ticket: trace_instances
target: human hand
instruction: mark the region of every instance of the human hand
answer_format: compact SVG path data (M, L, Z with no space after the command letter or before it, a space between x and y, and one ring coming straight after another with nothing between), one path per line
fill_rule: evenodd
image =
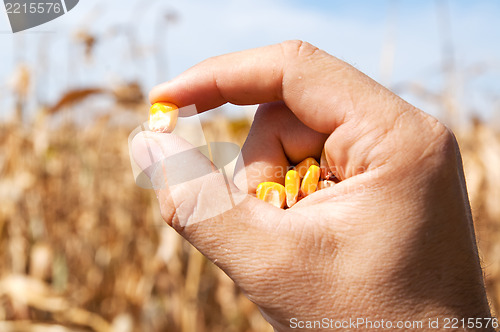
M351 66L306 43L291 41L280 44L211 58L195 66L176 78L153 89L150 95L151 102L168 101L180 106L195 104L200 113L228 102L235 104L261 104L242 152L243 157L235 174L235 185L229 184L235 197L243 197L235 207L216 215L202 213L228 193L223 174L214 172L185 183L156 187L163 218L206 256L226 272L254 303L277 331L293 330L290 320L311 321L327 318L337 321L361 318L381 321L422 321L425 328L429 318L482 318L490 315L484 289L459 151L452 133L438 121L407 103ZM283 170L309 156L318 158L323 148L332 171L342 181L334 186L311 194L287 210L280 210L243 192L254 192L258 183L265 181L283 182ZM176 135L147 133L134 137L132 149L135 161L153 178L161 182L172 175L211 168L210 161L200 153L190 152L189 163L179 168L164 162L170 157L193 148Z

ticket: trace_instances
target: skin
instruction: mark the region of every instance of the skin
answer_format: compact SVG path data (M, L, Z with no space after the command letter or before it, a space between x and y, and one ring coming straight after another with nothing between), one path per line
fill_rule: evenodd
M200 113L228 102L240 105L261 104L242 151L231 190L238 203L234 208L205 214L228 192L222 174L214 172L185 183L168 186L172 176L202 167L210 168L210 162L182 139L172 134L141 134L134 139L132 149L135 160L153 180L161 184L156 189L163 218L200 251L227 273L255 304L277 331L297 330L290 328L290 319L317 320L324 318L339 320L362 318L381 321L422 320L424 328L430 319L458 318L491 317L485 293L459 151L453 134L440 122L409 104L351 66L305 42L289 41L276 45L229 54L205 60L174 79L155 87L150 94L150 102L169 101L181 107L194 104ZM284 172L277 172L312 155L318 160L324 146L330 168L342 182L308 196L289 209L281 210L244 193L247 189L251 194L262 181L283 181ZM189 151L187 167L175 167L164 160L183 151Z

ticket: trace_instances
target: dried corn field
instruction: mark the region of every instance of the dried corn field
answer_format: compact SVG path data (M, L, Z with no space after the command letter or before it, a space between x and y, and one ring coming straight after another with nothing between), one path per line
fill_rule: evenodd
M112 117L104 116L84 128L67 123L55 130L49 130L41 119L29 128L11 124L1 124L0 133L0 331L11 331L267 331L269 327L253 304L238 291L230 279L161 221L154 193L136 186L130 166L127 138L132 129L112 124ZM248 129L248 120L230 123L206 124L206 129L218 134L219 138L236 137L241 142Z
M254 305L240 291L229 278L162 221L154 192L135 185L130 162L128 142L129 134L146 119L149 105L144 103L146 86L164 81L180 67L235 48L251 46L254 39L237 28L248 20L239 21L236 13L249 14L252 26L267 28L265 35L275 36L276 15L267 23L262 23L274 7L267 1L260 15L251 15L228 2L212 3L197 2L195 9L189 1L174 3L136 0L97 2L95 7L84 7L83 0L71 14L71 24L51 27L45 32L14 37L2 46L3 53L11 43L12 59L3 63L4 69L14 64L0 90L0 99L16 119L0 123L0 332L273 332ZM433 39L425 40L425 51L435 57L423 78L443 78L443 91L418 84L419 77L406 78L392 77L398 70L395 60L408 41L425 36L420 19L415 34L401 33L406 40L396 54L397 36L405 18L398 19L397 2L391 1L387 16L385 41L379 38L384 29L350 30L360 24L345 25L332 14L328 22L341 22L329 29L311 29L311 41L324 32L337 54L365 66L370 66L356 55L357 47L365 42L359 38L366 33L370 42L361 49L371 62L376 57L377 47L368 52L366 46L382 41L381 77L397 94L408 93L439 108L448 122L473 110L464 106L460 115L457 83L462 64L452 67L454 52L445 1L435 1L440 24L431 35L441 35L442 56L443 68L435 69L438 59L432 50ZM493 311L500 314L500 132L479 120L455 132L461 148L488 294ZM203 131L209 141L231 141L242 145L250 126L250 120L215 117L203 122ZM478 68L471 66L468 80L492 68L490 63L478 62ZM290 25L283 25L283 35L295 37L296 19L290 16ZM272 42L256 29L256 46ZM229 28L220 23L221 13L231 19ZM484 26L485 36L493 30L482 20L476 26ZM410 68L412 62L403 57L397 60ZM298 10L300 21L307 17L308 11ZM229 30L242 44L233 39L225 40ZM335 37L334 31L341 31L345 39ZM370 18L378 16L368 6ZM284 18L288 12L274 9ZM204 37L202 29L210 32L210 37ZM492 99L498 100L498 94L493 90ZM211 28L220 25L220 34ZM260 3L249 2L252 8ZM128 5L131 12L122 11ZM304 22L323 22L315 19Z
M100 117L90 125L83 127L68 122L52 130L47 129L47 117L39 117L32 127L3 123L0 129L0 330L5 331L251 331L271 330L254 305L241 294L229 278L209 262L161 221L153 192L136 187L130 168L127 140L131 127L113 125L114 114ZM481 253L485 268L488 291L493 308L500 309L500 176L500 134L477 121L469 130L456 133L462 150L470 197L473 208ZM212 139L242 142L249 128L249 120L235 121L215 121L204 124L204 130L211 132Z
M137 187L131 172L127 141L131 130L145 120L147 109L141 87L133 82L112 89L90 88L69 90L55 103L42 109L29 125L20 125L30 77L28 72L20 70L16 99L17 120L0 123L0 331L110 331L122 332L143 331L272 331L254 305L241 294L231 280L162 222L153 192ZM468 186L492 309L500 310L500 169L500 134L479 121L475 121L469 128L456 132L462 151ZM203 131L209 141L231 141L242 144L249 129L250 120L233 120L217 117L203 123ZM85 100L95 96L113 99L113 112L98 112L86 118L79 117Z

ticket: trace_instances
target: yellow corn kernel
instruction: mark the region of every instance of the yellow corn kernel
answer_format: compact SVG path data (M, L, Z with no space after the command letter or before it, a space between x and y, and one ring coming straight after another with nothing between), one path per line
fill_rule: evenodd
M311 165L304 176L304 177L301 184L300 193L302 197L305 197L310 194L316 191L320 174L320 170L319 166L315 165Z
M150 109L149 116L149 126L151 130L155 132L168 133L172 132L174 129L177 121L178 113L178 107L171 103L163 102L159 102L152 105Z
M295 170L289 170L286 174L285 178L285 182L286 202L288 207L291 207L297 202L299 193L301 179L297 171Z
M279 208L284 208L286 199L285 187L279 183L273 182L262 182L257 186L256 193L257 198L269 203Z
M296 165L294 169L297 171L301 179L302 178L303 178L310 167L312 165L314 165L319 166L318 162L312 157L308 157L302 161L297 165Z
M321 190L326 188L331 187L335 184L335 182L330 180L320 180L318 183L317 190Z

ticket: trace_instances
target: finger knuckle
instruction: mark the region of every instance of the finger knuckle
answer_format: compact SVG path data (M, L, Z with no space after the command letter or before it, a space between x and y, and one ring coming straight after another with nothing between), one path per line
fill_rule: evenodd
M291 56L295 58L306 58L311 56L315 54L319 51L319 48L307 42L300 40L289 40L282 43L283 51L284 49L285 56Z

